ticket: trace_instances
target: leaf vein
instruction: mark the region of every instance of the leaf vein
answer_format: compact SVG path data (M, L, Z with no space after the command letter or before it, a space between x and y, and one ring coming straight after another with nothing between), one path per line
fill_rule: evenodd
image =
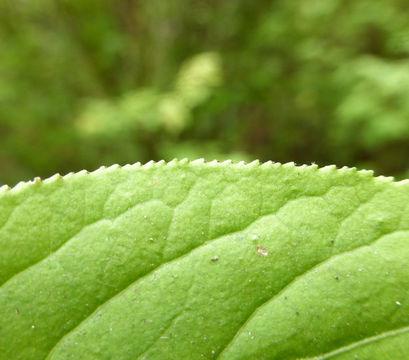
M325 360L349 351L374 342L381 341L385 339L403 334L409 332L409 326L405 326L403 327L383 332L374 336L368 337L365 338L334 350L328 353L313 357L307 358L297 359L300 360Z
M377 238L373 240L370 244L366 244L352 249L348 251L343 252L333 255L319 263L314 265L310 268L295 277L271 297L266 300L256 307L254 311L244 320L229 342L224 346L216 359L218 359L234 344L235 338L236 340L246 326L257 314L263 307L268 305L269 303L273 301L298 280L304 276L312 272L317 268L336 259L336 258L350 254L360 249L371 246L373 245L384 237L393 234L398 231L395 229L389 233L383 234ZM408 232L409 230L402 230L401 232Z
M272 212L258 217L246 225L244 228L229 232L208 240L202 244L193 248L191 248L186 252L180 255L170 259L168 261L161 264L147 273L143 274L138 278L131 282L100 305L91 313L69 331L60 338L56 343L49 353L50 354L47 358L47 360L54 350L62 340L68 336L73 332L83 323L95 313L99 311L106 305L115 298L123 293L128 288L137 282L145 278L153 273L159 269L168 265L172 262L178 261L185 257L189 256L192 252L210 244L219 239L231 235L240 233L244 231L251 226L257 221L269 216L275 215L283 208L290 203L301 199L321 197L325 195L331 188L330 186L325 192L319 195L300 196L296 198L290 200L285 203L279 208Z

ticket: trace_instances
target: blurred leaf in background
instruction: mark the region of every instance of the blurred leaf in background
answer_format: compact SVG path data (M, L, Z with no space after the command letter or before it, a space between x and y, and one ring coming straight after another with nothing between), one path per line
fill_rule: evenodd
M182 65L181 69L176 78L174 86L167 92L162 93L156 92L152 88L141 89L125 93L118 99L105 99L93 100L88 103L83 113L80 114L76 123L80 133L87 136L100 136L115 137L119 134L139 130L153 133L163 129L170 133L180 133L192 119L191 114L194 108L206 101L212 93L213 89L221 84L221 71L220 60L217 54L206 53L195 56Z
M169 160L174 157L252 159L345 165L372 168L378 173L400 177L408 176L409 163L409 3L404 0L307 1L295 0L283 2L260 0L255 2L203 0L199 2L150 0L104 1L90 0L52 1L0 0L0 183L13 184L20 180L112 164L164 159Z

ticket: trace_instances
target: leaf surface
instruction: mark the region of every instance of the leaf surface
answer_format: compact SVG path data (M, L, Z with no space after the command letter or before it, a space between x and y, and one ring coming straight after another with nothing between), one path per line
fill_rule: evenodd
M110 168L19 184L14 189L0 189L0 359L58 360L69 359L280 359L404 359L409 353L409 181L395 182L391 178L373 177L371 172L345 168L285 165L269 163L234 164L173 161Z

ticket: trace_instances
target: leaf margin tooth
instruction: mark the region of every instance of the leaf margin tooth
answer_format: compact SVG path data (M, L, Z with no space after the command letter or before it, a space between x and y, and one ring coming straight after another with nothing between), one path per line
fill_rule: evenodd
M229 159L221 161L215 159L207 162L204 158L200 158L192 160L185 158L180 159L176 158L169 161L161 160L157 161L151 160L145 163L138 162L121 165L117 163L107 166L103 165L96 169L91 171L85 169L75 172L70 172L64 175L58 173L54 174L47 178L43 179L36 177L34 179L26 181L19 181L16 185L12 186L5 184L0 187L0 195L10 191L21 191L37 184L50 184L60 180L68 181L79 176L96 175L106 172L117 171L121 169L129 170L136 169L148 169L154 167L173 166L180 165L184 166L188 165L193 166L224 167L241 168L245 167L250 168L291 168L295 167L301 169L314 169L320 172L325 173L339 172L342 174L358 174L364 177L371 177L385 183L393 182L400 185L406 185L409 181L409 179L403 179L398 181L392 176L375 175L374 170L361 169L346 166L338 167L334 164L321 166L315 163L309 164L303 164L299 165L294 162L281 163L270 160L262 162L256 159L249 162L243 161L236 161Z

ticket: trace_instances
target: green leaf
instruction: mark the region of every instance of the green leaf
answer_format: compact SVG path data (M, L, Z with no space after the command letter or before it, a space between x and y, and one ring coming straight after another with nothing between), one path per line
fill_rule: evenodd
M273 163L224 163L181 160L101 169L91 173L82 172L19 184L14 188L0 191L0 360L122 359L377 359L402 360L409 355L409 181L395 182L391 178L373 177L372 172L346 168L284 165Z

